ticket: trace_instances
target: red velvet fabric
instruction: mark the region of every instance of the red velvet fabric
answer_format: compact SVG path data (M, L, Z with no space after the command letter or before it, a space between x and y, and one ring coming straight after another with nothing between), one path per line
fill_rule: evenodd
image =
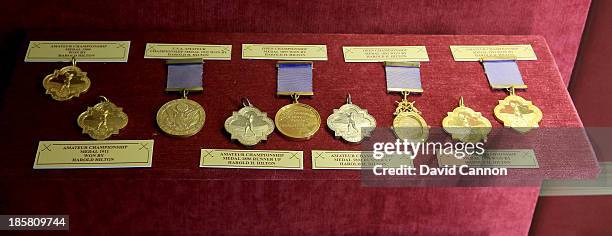
M538 36L447 36L377 35L266 34L156 33L90 32L81 34L73 32L37 32L30 35L29 40L133 40L129 63L80 63L92 80L91 90L77 99L66 102L55 102L45 95L41 83L43 76L64 64L58 63L19 63L5 95L1 109L0 127L7 139L0 143L0 149L5 150L0 160L1 214L70 214L71 232L83 234L125 233L138 234L150 233L163 234L209 233L250 234L269 232L277 234L407 234L430 235L450 234L469 235L527 235L539 191L538 187L391 188L362 186L357 171L312 171L310 163L310 149L359 149L336 140L323 128L308 142L287 141L276 131L267 142L256 149L305 150L305 171L218 169L197 168L200 148L243 148L231 142L222 129L223 121L240 106L240 97L247 96L252 103L271 116L290 100L275 97L275 61L240 59L240 43L271 43L328 44L329 62L315 62L314 79L315 97L301 101L317 108L323 118L344 102L346 92L353 94L353 102L369 110L381 126L390 124L398 95L386 94L383 67L378 63L343 63L341 45L426 45L431 61L421 66L425 95L414 98L430 125L439 126L446 112L455 108L459 95L464 96L467 104L490 119L495 127L500 127L490 111L504 94L490 90L481 66L475 62L458 63L453 61L448 46L452 44L532 44L539 60L518 63L525 81L530 87L529 92L521 94L539 106L545 114L541 127L582 127L544 39ZM140 169L68 170L31 170L38 140L86 140L76 125L75 119L86 107L95 104L101 94L123 108L131 122L113 139L155 139L153 168ZM145 42L233 44L233 61L209 61L205 66L204 92L189 97L205 106L207 117L205 128L198 134L188 139L178 139L165 136L155 127L154 114L161 105L178 96L164 93L166 67L162 61L142 59ZM589 178L597 173L595 159L578 159L558 156L540 160L544 170L565 171L567 177ZM565 164L551 169L549 164L557 161ZM568 143L559 142L559 147Z
M0 17L0 33L18 29L131 30L197 31L210 32L237 32L248 33L259 32L282 33L353 33L386 34L465 34L542 35L547 39L565 82L569 81L591 0L516 0L498 1L478 0L474 1L424 0L336 0L332 1L320 0L301 1L283 0L195 0L185 1L163 0L149 1L131 0L109 1L82 1L78 0L42 1L23 0L5 2Z

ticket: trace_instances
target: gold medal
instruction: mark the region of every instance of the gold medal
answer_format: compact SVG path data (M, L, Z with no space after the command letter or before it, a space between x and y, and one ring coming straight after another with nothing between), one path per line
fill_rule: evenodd
M450 134L454 140L458 140L462 142L468 142L472 143L476 142L485 141L486 143L487 136L491 130L492 127L490 122L487 118L483 117L480 112L476 112L471 108L464 106L463 97L460 97L459 106L451 112L443 119L442 124L445 131Z
M273 120L267 116L267 114L254 107L247 99L243 99L243 103L244 107L237 112L233 112L232 116L226 119L224 126L226 131L231 134L231 140L237 140L242 144L246 146L252 146L267 138L274 130L275 126Z
M275 115L275 124L278 130L284 135L292 139L305 140L309 139L319 130L321 121L320 115L315 109L308 105L304 104L298 102L299 95L292 95L294 102L293 103L282 107Z
M124 128L128 122L128 117L122 110L122 108L117 106L111 102L105 97L101 96L102 101L92 107L88 107L86 111L80 114L77 121L79 127L83 128L83 133L87 134L92 138L98 140L103 140L108 138L114 134L118 134L120 129Z
M341 137L348 142L357 143L361 142L365 137L369 137L371 132L376 126L376 119L368 113L367 110L363 109L356 105L352 104L350 93L347 98L347 103L338 109L334 109L332 114L327 118L327 126L333 131L336 137Z
M60 101L65 101L78 96L83 93L87 92L91 84L90 80L87 76L87 73L82 71L79 67L76 66L76 61L73 57L71 66L67 66L55 71L53 73L46 76L43 81L43 86L48 94L55 100Z
M413 143L420 142L424 142L428 139L429 131L429 127L423 117L420 115L421 113L414 105L415 102L410 102L407 100L408 92L402 92L403 96L402 101L398 102L398 106L394 113L395 117L393 121L393 130L395 134L398 139L406 140Z
M170 101L164 104L157 112L156 119L158 125L162 131L169 135L177 137L189 137L194 135L202 129L204 125L206 116L203 107L198 103L187 98L187 91L183 90L183 98Z
M515 94L515 90L512 86L509 90L509 95L503 100L499 100L499 104L494 109L495 117L503 123L505 127L509 127L521 133L526 133L532 129L539 127L538 123L540 122L543 117L541 110L531 102Z

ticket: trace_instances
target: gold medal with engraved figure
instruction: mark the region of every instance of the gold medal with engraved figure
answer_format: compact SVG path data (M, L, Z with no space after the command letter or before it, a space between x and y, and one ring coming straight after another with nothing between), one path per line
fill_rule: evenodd
M499 100L499 104L494 109L495 117L503 123L505 127L509 127L521 133L526 133L532 129L539 127L538 123L540 122L543 117L542 111L530 101L527 100L515 94L515 90L512 86L509 90L509 95L503 100Z
M177 137L189 137L195 135L203 128L205 121L205 117L206 117L204 109L200 104L187 98L187 92L183 90L183 98L170 101L164 104L158 111L156 117L157 124L162 131L169 135Z
M352 104L350 93L347 98L347 103L338 109L334 109L332 114L327 118L327 126L333 131L336 137L340 137L346 141L354 143L359 143L365 138L370 136L370 134L376 126L376 121L374 117L369 114L367 110L363 109L356 105Z
M71 66L67 66L55 71L51 74L47 75L43 80L43 86L48 94L55 100L60 101L65 101L78 96L83 93L87 92L90 87L91 83L90 79L87 77L87 73L82 71L79 67L76 66L76 61L73 57Z
M299 95L292 95L294 102L293 103L282 107L275 115L275 124L278 130L284 135L292 139L305 140L309 139L319 130L321 121L320 115L315 109L308 105L298 102Z
M226 131L231 134L231 139L237 141L246 146L252 146L259 143L259 142L267 139L267 136L273 132L275 127L274 122L271 118L268 117L266 113L261 111L253 106L248 99L244 98L243 101L243 108L236 112L233 112L232 116L225 120L224 126Z
M463 97L460 97L459 106L452 111L447 113L448 115L443 119L442 124L444 130L451 135L454 140L458 140L462 142L468 142L473 143L482 141L486 142L487 136L491 130L492 126L489 120L483 116L480 112L476 112L471 108L464 106Z
M111 102L105 97L101 96L102 101L94 106L92 107L88 107L86 111L79 115L77 120L78 126L83 129L83 133L87 134L92 138L98 140L103 140L108 138L114 134L118 134L120 129L124 128L128 122L128 117L122 110L122 108L117 106Z
M415 102L411 102L407 100L408 92L402 92L404 98L399 102L395 102L399 104L398 105L394 113L395 117L393 121L393 130L397 138L400 139L415 143L420 142L424 142L428 139L429 131L429 127L424 118L420 115L421 113L414 105Z

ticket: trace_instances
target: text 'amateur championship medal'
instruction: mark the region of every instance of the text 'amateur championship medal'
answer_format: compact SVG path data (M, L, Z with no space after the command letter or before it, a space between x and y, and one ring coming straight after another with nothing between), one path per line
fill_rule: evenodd
M429 127L419 111L414 105L415 102L408 101L408 95L411 93L422 93L423 91L421 84L420 67L420 62L385 62L385 69L387 84L387 92L401 92L403 99L397 103L398 105L394 113L393 130L397 138L411 142L424 142L428 139L429 133Z
M122 110L122 108L117 106L105 97L101 96L101 102L92 107L88 107L86 111L79 115L77 122L79 127L83 129L83 133L87 134L92 138L98 140L103 140L108 138L114 134L118 134L120 129L124 128L128 122L128 117Z
M444 130L451 135L453 139L463 142L473 143L482 141L486 142L487 136L491 130L492 127L490 121L479 112L476 112L472 109L464 105L463 97L461 97L459 101L459 106L452 111L447 113L447 117L443 118L442 125Z
M76 60L73 56L71 66L66 66L60 69L56 69L53 73L46 76L43 80L43 86L48 94L55 100L60 101L64 101L69 100L74 97L78 97L79 95L88 91L90 87L91 82L86 73L76 66Z
M203 59L180 59L178 60L167 60L168 70L166 91L171 92L181 92L182 98L173 100L166 103L159 109L156 116L156 120L158 125L162 131L169 135L177 137L189 137L194 135L200 131L204 125L205 121L205 112L202 106L198 103L187 98L188 91L202 91L203 63Z
M290 95L293 101L291 104L284 106L277 111L275 118L275 123L278 130L284 135L292 139L305 140L309 139L319 130L321 121L319 113L313 108L307 104L299 103L298 99L302 95L313 95L312 76L312 62L298 62L288 61L277 63L278 70L277 81L277 95Z
M376 126L376 121L374 117L369 114L367 110L363 109L352 103L352 99L350 94L348 94L346 103L338 109L334 109L332 114L327 118L327 126L333 131L335 136L343 139L348 142L357 143L361 142L364 138L369 137L371 132Z
M494 109L494 113L496 118L503 123L505 127L509 127L521 133L526 133L532 129L539 127L539 123L543 117L541 110L531 102L515 94L515 89L526 89L527 87L524 83L517 64L515 60L505 60L501 61L482 61L489 83L493 89L506 89L510 94L502 100L499 100L499 104Z
M266 113L261 111L252 105L248 99L243 98L243 107L238 111L233 112L232 116L226 119L224 126L226 131L231 134L231 139L237 141L246 146L252 146L268 138L266 137L273 132L275 127L274 122L271 118L268 117Z

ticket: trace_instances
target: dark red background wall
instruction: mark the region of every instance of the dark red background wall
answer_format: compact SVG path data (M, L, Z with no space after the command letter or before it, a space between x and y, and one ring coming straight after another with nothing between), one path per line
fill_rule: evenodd
M610 127L612 124L612 112L609 112L612 107L612 14L612 1L606 0L594 0L591 7L589 17L581 44L581 48L572 78L572 82L569 87L571 93L575 104L585 125L592 127Z
M3 11L0 15L0 31L5 33L16 30L31 29L132 30L202 31L213 32L294 32L317 33L363 33L420 34L533 34L542 35L546 37L565 80L569 81L589 5L591 0L500 0L496 1L484 0L455 1L447 0L313 0L305 1L283 0L230 0L186 1L164 0L149 1L135 0L100 1L78 1L72 0L40 1L23 0L19 1L5 1L2 5Z
M610 41L612 37L612 1L602 0L593 0L584 37L583 31L591 0L471 0L467 1L417 0L410 1L394 0L317 0L303 1L281 0L241 0L178 1L168 0L144 1L140 0L92 1L61 0L53 1L23 1L3 1L0 13L0 87L5 88L12 71L15 59L21 60L22 55L17 55L17 48L27 30L46 29L64 29L89 31L96 30L145 31L151 30L164 31L253 32L357 33L414 34L535 34L545 36L548 42L565 81L569 83L571 77L570 91L579 112L586 126L609 126L612 122L611 101L612 49ZM605 222L612 220L611 212L600 210L612 208L611 197L556 197L541 199L535 214L532 229L533 235L579 235L583 233L590 235L612 235ZM576 64L575 60L580 45L581 49Z
M600 161L612 161L612 151L610 146L612 121L612 72L612 0L593 0L581 44L569 89L573 100L582 120L588 131ZM612 235L612 196L578 196L576 197L540 197L532 224L531 235Z

